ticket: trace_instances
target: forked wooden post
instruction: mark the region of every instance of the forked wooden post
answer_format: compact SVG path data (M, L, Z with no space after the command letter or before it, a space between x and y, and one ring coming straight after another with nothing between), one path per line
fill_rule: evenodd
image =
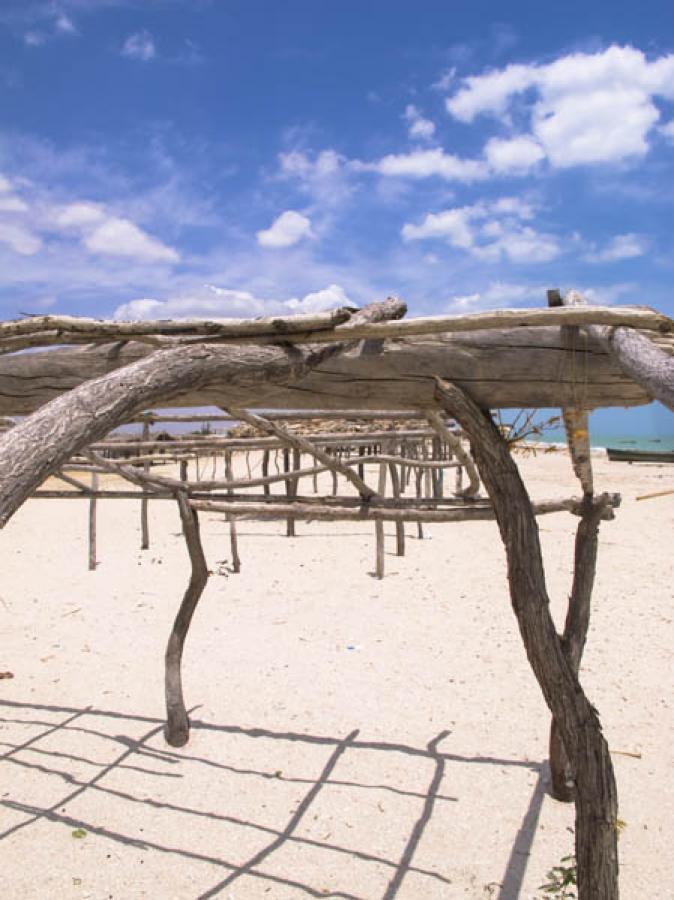
M598 544L598 531L603 511L601 499L595 503L589 431L589 417L586 410L577 405L562 408L562 415L573 469L582 486L584 498L583 509L576 533L573 582L562 641L562 649L573 672L578 676L583 651L589 629L591 598L595 575ZM571 802L575 799L574 772L564 745L559 727L553 718L550 731L549 756L551 776L551 793L558 801ZM587 335L581 337L578 326L563 326L561 330L562 341L569 353L571 370L576 371L580 366L576 356L583 358L586 354ZM562 306L564 302L558 290L551 290L546 293L550 308Z
M591 596L595 575L599 525L604 513L603 496L594 501L591 496L585 496L583 512L576 531L573 583L562 640L562 649L572 671L577 677L588 631L590 618ZM561 730L553 717L550 733L549 754L551 777L551 793L558 801L571 802L575 799L575 775L563 742Z
M189 629L194 612L208 580L209 573L200 536L198 513L190 507L186 492L179 491L176 495L191 566L190 580L175 620L168 642L165 655L165 691L167 718L165 736L168 743L177 747L184 746L189 738L189 722L185 706L182 687L181 666L184 643Z
M537 526L528 494L505 441L487 413L478 407L462 389L437 379L437 395L449 414L458 420L470 439L479 473L492 502L506 552L511 600L529 661L562 737L575 772L576 790L576 852L579 900L618 900L617 795L611 759L596 711L587 698L565 655L550 612Z

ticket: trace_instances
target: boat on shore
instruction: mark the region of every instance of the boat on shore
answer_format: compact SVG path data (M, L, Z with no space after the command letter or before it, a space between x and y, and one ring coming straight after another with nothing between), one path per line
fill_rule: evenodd
M638 462L674 463L674 450L649 450L629 449L608 447L606 448L609 461Z

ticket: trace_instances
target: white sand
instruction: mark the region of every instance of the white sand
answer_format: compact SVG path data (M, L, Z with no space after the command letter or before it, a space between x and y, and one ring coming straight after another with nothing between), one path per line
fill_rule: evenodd
M2 554L0 670L15 673L0 685L0 897L5 898L196 898L202 896L280 900L318 896L373 898L533 898L548 870L573 850L573 808L547 796L548 714L527 663L509 603L502 548L494 523L428 526L423 542L409 525L406 557L396 558L391 533L384 581L373 579L373 525L298 524L298 538L287 539L283 523L240 523L243 572L233 577L218 563L229 558L227 526L215 516L204 517L204 537L212 576L189 635L183 671L187 704L194 707L191 741L178 751L163 740L163 647L189 573L174 503L156 501L151 508L151 550L140 552L138 502L100 503L98 569L86 569L87 502L33 501L24 506L0 536ZM615 522L603 523L593 617L581 678L598 709L613 751L624 830L620 840L622 898L674 897L671 862L674 839L672 629L674 495L636 503L636 495L674 487L673 468L595 461L598 488L622 491L624 500ZM575 517L557 514L539 519L554 613L560 623L569 591ZM578 493L565 453L521 460L534 498Z

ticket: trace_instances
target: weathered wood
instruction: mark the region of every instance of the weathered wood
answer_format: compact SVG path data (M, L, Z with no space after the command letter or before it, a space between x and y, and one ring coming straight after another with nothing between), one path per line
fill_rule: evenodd
M238 540L235 519L228 515L230 538L230 546L232 558L232 565L234 573L239 574L241 567L241 563L238 551ZM233 480L232 452L228 450L225 454L225 476L232 484ZM230 486L229 492L231 495L234 491Z
M179 492L176 497L178 505L191 566L190 579L170 634L165 654L165 688L167 719L165 734L167 742L173 746L180 747L187 743L189 736L189 722L183 696L181 666L184 644L194 612L208 580L209 573L200 536L198 514L196 510L190 507L185 494Z
M157 344L169 341L239 341L254 340L259 343L292 336L293 342L331 343L342 340L342 333L351 326L350 315L356 311L343 308L323 313L254 320L168 320L133 322L108 321L62 316L42 316L0 323L0 353L5 346L12 351L29 346L39 346L41 338L44 344L110 340L147 340ZM462 315L423 317L384 324L361 323L351 331L352 339L373 341L412 336L494 329L570 325L622 326L647 329L662 333L672 332L672 320L657 311L639 307L605 307L595 306L588 309L505 309Z
M92 472L91 477L91 488L92 495L89 501L88 544L89 549L88 560L88 566L89 570L95 570L96 566L96 555L97 551L96 544L96 522L97 502L96 493L98 489L98 481L99 477L97 472Z
M395 500L399 500L401 492L400 487L400 478L398 470L394 463L388 462L389 473L392 487L392 495ZM396 556L404 556L405 552L405 535L403 522L396 522Z
M286 475L290 472L290 451L288 447L283 447L282 451L283 465L283 470ZM296 536L295 527L295 521L293 516L289 515L286 520L286 536L291 537ZM294 500L293 479L287 477L285 480L285 493L288 501Z
M594 340L598 342L612 355L623 372L646 390L652 398L658 400L674 412L674 358L642 334L624 325L614 325L607 327L610 323L584 323L583 328ZM577 309L593 309L578 291L569 291L564 298L564 308Z
M141 549L149 549L148 501L145 498L141 502ZM150 434L150 423L146 420L143 424L143 429L142 436L144 441L148 441ZM146 460L143 464L143 471L147 474L150 470L150 461Z
M262 460L262 467L264 490L265 495L268 495L270 492L269 484L272 483L266 480L269 476L269 450L264 450Z
M260 411L266 418L275 421L285 421L294 422L324 420L359 420L370 421L380 419L399 419L403 421L418 419L419 414L405 410L362 410L354 409L334 410L330 411L318 410L290 410L271 412ZM147 420L153 423L198 423L221 422L234 422L238 421L235 416L220 414L161 414L150 411L128 421L133 422L143 422Z
M91 342L95 340L120 341L135 340L142 336L152 338L163 336L174 338L195 337L211 338L272 337L277 341L290 335L328 329L348 321L356 310L344 307L317 313L306 313L285 317L276 316L253 319L193 319L125 321L96 319L61 315L32 316L10 321L0 322L0 353L6 340L13 337L46 335L49 341L54 334L58 336L63 344L79 338Z
M599 524L603 517L604 499L603 495L595 501L587 493L583 503L584 509L576 532L573 582L562 640L562 649L573 674L578 674L589 627L592 591L595 577ZM575 797L574 773L564 745L560 728L553 719L550 734L550 762L552 793L555 798L564 802L572 802Z
M437 433L450 447L454 455L465 470L468 477L469 483L467 487L458 487L456 492L466 497L474 497L479 493L480 483L479 476L474 462L469 453L464 450L460 438L448 429L441 414L435 411L431 411L427 415L428 420Z
M380 350L364 353L361 347L320 364L297 385L252 377L227 378L234 369L206 363L192 383L157 384L156 394L143 405L234 406L249 408L288 409L345 408L413 410L436 408L433 379L435 374L464 387L485 408L526 407L558 407L572 405L579 386L573 371L559 368L567 353L557 327L474 332L403 339L386 343ZM77 350L58 350L0 358L0 415L29 414L43 404L89 379L98 377L150 355L152 348L132 342ZM584 376L586 407L639 405L650 402L651 394L625 375L606 349L593 340L589 341ZM280 348L231 348L210 346L186 348L159 353L189 352L206 354L204 361L230 359L229 353L244 354L250 362L277 359ZM127 411L126 420L138 414L133 407ZM294 353L307 353L299 348Z
M370 499L376 493L358 475L342 464L336 456L330 455L317 446L313 440L290 432L282 426L266 418L231 406L228 411L239 419L257 428L265 434L278 438L285 446L295 448L294 462L299 462L299 453L304 452L312 456L320 462L328 469L334 470L351 482L364 500Z
M567 407L562 410L562 416L567 438L573 469L581 484L584 494L591 496L593 492L593 475L591 463L591 450L589 432L589 417L585 410L572 407Z
M462 505L445 508L415 507L409 504L392 505L395 501L381 502L375 499L368 504L346 505L346 498L341 498L333 505L303 498L290 502L282 498L273 503L237 498L231 501L226 496L216 499L201 497L193 494L190 500L195 509L253 519L279 519L291 515L295 518L310 521L357 521L426 522L431 523L469 521L488 521L494 519L494 511L490 503ZM567 511L576 514L582 507L582 501L579 497L558 500L540 501L532 505L535 516Z
M107 450L128 451L148 449L171 452L175 448L180 451L193 450L211 454L214 450L235 449L261 450L266 449L280 449L286 444L283 439L274 437L233 438L212 436L204 439L185 438L177 437L171 441L128 441L108 439L92 443L91 448L95 450ZM415 438L420 439L431 436L433 432L428 429L415 429L395 431L391 430L367 432L329 432L313 434L307 437L311 442L318 443L323 446L332 445L369 446L374 441L394 435L399 438ZM156 458L160 460L164 454L159 453Z
M459 388L438 380L438 395L448 413L458 420L470 438L476 465L493 505L506 552L511 600L529 660L549 708L557 724L574 769L576 784L576 852L579 900L618 900L617 797L612 765L597 713L587 698L565 655L550 614L538 531L529 497L505 441L488 414L482 410Z
M58 471L54 473L54 477L78 489L78 491L90 494L91 488L74 478L66 474L62 471Z
M597 540L601 511L593 501L594 489L589 431L589 416L582 406L574 405L561 409L573 469L581 484L584 495L584 510L576 533L573 586L568 605L562 648L573 672L577 677L589 626L591 596L596 566ZM574 773L562 739L561 730L553 718L550 731L549 760L551 775L551 793L558 801L571 802L575 799ZM587 334L576 327L564 327L561 335L574 361L579 356L581 370L583 353L587 342ZM562 305L561 296L555 291L548 291L548 304L553 307Z
M375 567L375 576L379 579L383 579L385 572L385 540L383 519L376 518L375 525L375 548L376 552ZM384 497L386 489L386 464L380 464L377 491L377 497Z
M199 345L162 350L129 366L81 385L65 396L58 397L25 420L0 436L0 527L4 525L15 511L46 477L82 448L110 432L113 428L147 407L187 389L201 388L218 381L240 386L263 382L288 382L302 377L315 365L343 351L344 345L330 345L319 350L285 347L258 347L238 348ZM405 308L391 302L367 308L354 315L354 321L376 319L400 314Z

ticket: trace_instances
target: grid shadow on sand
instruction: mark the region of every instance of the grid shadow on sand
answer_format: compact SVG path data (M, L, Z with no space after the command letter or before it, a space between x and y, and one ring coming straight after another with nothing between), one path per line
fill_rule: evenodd
M356 730L341 738L192 721L192 741L178 752L163 743L163 720L88 707L80 709L0 700L0 782L12 790L2 792L0 838L7 851L21 852L21 842L38 828L41 840L54 839L54 825L62 827L55 838L58 846L78 835L97 836L94 863L118 867L121 857L105 851L116 844L133 879L175 866L174 896L184 898L230 897L229 886L251 891L238 896L342 898L346 900L453 897L451 844L440 865L437 854L426 853L426 843L456 819L459 798L443 792L448 766L457 763L518 768L535 777L534 787L500 883L493 883L489 896L509 900L519 897L544 792L542 766L537 763L488 757L467 757L440 751L448 732L439 732L424 748L383 741L361 741ZM144 870L132 867L149 863Z

